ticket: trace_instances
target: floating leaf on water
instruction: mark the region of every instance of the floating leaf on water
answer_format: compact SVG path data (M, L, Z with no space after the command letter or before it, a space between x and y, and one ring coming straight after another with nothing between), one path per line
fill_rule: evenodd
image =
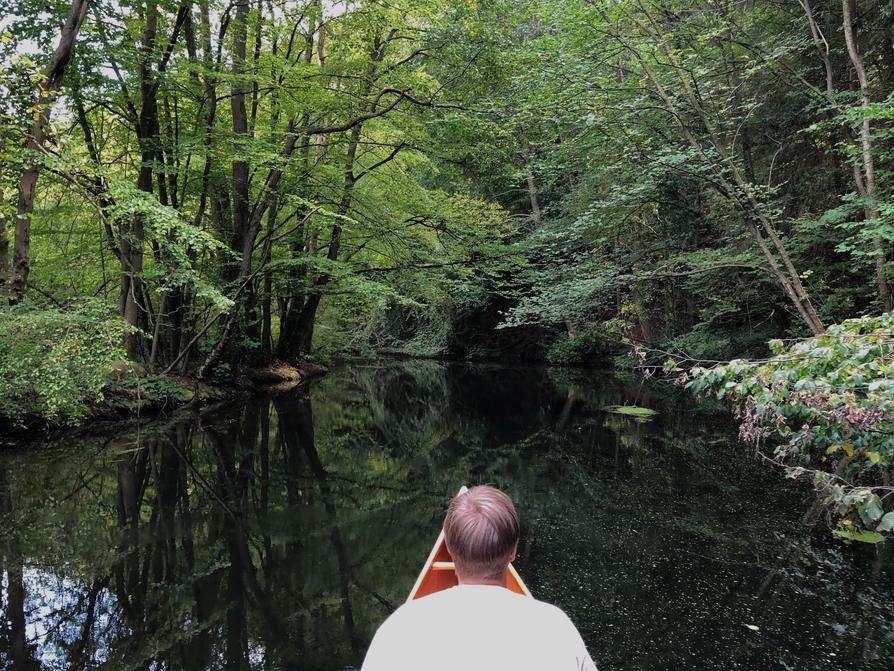
M644 421L652 418L658 414L658 412L652 409L638 406L628 405L605 406L604 410L608 412L630 416Z
M832 533L836 536L843 539L875 544L876 543L882 542L886 539L882 534L872 531L858 531L843 529L835 529Z

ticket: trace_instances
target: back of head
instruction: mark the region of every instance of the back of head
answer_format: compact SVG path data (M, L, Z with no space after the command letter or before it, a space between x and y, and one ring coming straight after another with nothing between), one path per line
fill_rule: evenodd
M512 501L506 494L490 486L483 485L474 487L454 498L449 505L444 526L447 545L454 561L457 573L462 579L495 580L502 578L516 548L519 536L518 518Z

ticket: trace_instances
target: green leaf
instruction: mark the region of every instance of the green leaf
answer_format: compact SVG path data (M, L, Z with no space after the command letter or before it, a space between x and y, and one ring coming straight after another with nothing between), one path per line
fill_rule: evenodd
M888 512L882 517L880 522L876 528L876 531L894 531L894 512Z
M866 502L858 507L858 511L864 522L868 526L880 519L884 512L879 497L875 495L871 495Z
M835 529L833 532L834 535L845 540L855 541L876 544L884 541L887 539L882 534L872 531L862 531Z
M636 406L618 405L620 406L608 406L603 409L608 412L642 418L651 418L657 415L659 413L653 409Z
M848 457L853 457L854 452L854 448L853 444L849 443L837 443L832 445L830 445L827 449L825 453L829 455L834 454L837 450L842 449L846 453Z

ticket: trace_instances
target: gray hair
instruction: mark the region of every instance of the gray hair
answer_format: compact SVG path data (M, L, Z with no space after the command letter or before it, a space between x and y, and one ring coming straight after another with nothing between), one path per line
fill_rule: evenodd
M519 540L519 525L517 513L511 500L506 494L491 486L480 485L454 497L449 505L444 525L444 529L448 548L455 563L457 574L464 578L481 579L501 579Z

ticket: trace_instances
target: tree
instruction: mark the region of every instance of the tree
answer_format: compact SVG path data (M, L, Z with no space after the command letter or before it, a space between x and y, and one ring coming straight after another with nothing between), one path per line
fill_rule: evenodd
M27 292L30 267L31 216L34 204L35 189L40 172L40 153L50 132L49 126L52 107L58 96L66 71L73 56L77 38L89 4L89 0L72 0L67 17L61 31L58 43L38 81L38 95L33 110L34 122L26 142L26 147L32 154L28 159L30 163L24 170L18 183L18 197L11 273L8 279L9 303L19 303ZM6 237L4 224L2 238Z
M864 201L864 215L869 229L877 229L880 218L875 173L874 144L871 131L870 86L858 47L853 24L853 9L851 0L842 0L842 24L848 54L859 83L862 114L859 133L861 148L861 166L853 165L853 177L856 190ZM839 109L838 96L834 83L834 73L829 44L813 13L809 0L799 0L808 22L813 40L824 66L825 76L825 93L828 103L832 108ZM875 261L876 280L881 305L885 311L891 311L894 306L888 285L886 273L886 259L883 237L876 233L870 233ZM841 127L846 137L850 134L846 123L842 123Z
M632 340L719 357L762 350L772 336L820 333L825 325L887 307L886 249L890 246L890 116L894 62L888 52L884 7L803 0L795 13L777 4L664 0L453 3L436 0L330 6L317 0L274 6L263 0L241 2L153 0L134 4L92 5L60 92L67 100L55 136L39 151L41 176L27 220L34 248L29 261L30 301L66 306L84 295L114 300L128 325L127 354L155 371L212 373L329 353L400 349L421 353L539 356L580 336L573 350L582 361ZM53 50L34 0L7 5L6 29L21 37L18 45L0 44L4 70L2 193L9 199L21 174L19 139L33 123L18 106L25 58L49 59Z

